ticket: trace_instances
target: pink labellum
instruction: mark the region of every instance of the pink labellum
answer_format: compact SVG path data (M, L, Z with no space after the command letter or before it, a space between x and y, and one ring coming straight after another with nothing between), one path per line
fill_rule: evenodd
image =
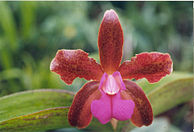
M110 121L111 118L114 118L120 120L127 120L131 118L135 105L133 101L131 100L125 100L121 99L120 92L122 90L126 90L126 89L120 74L117 70L116 72L115 72L111 75L104 73L101 79L100 85L99 86L99 90L100 90L102 95L100 99L98 100L94 100L91 105L91 111L94 117L95 117L103 124L105 124Z
M111 120L111 118L114 118L118 120L126 120L130 119L133 113L133 112L135 105L133 101L131 100L125 100L121 99L120 94L121 93L119 93L115 95L108 95L104 93L102 93L102 95L100 99L98 100L94 100L91 105L91 109L92 115L98 119L102 124L105 124Z

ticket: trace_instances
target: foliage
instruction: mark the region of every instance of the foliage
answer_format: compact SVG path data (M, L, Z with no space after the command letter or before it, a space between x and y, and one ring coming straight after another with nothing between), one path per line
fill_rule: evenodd
M169 52L173 59L175 70L192 71L192 2L176 2L172 5L171 2L89 2L1 2L0 5L0 59L0 95L6 95L6 94L29 89L48 88L67 88L54 74L49 72L49 65L57 50L62 48L69 49L82 49L92 54L97 53L97 39L98 29L103 13L106 9L113 8L117 11L120 17L124 32L125 38L124 51L124 55L123 59L127 59L137 53L148 51L152 51ZM78 90L83 81L73 86L73 91Z

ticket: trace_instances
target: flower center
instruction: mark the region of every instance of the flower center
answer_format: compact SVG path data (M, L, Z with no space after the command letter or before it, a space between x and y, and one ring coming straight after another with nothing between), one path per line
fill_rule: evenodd
M105 87L103 87L103 91L108 94L111 95L113 95L119 92L120 88L117 83L114 77L112 76L114 75L108 75L107 79L105 83Z
M99 88L104 92L109 95L114 95L118 93L121 89L126 89L121 76L120 74L121 73L117 71L115 72L111 75L109 75L106 73L105 72L101 79Z

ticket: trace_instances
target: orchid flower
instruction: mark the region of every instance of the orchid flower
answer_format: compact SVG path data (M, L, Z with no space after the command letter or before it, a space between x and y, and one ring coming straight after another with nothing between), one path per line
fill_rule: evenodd
M152 123L153 117L153 111L150 103L142 89L134 82L128 79L137 79L146 78L151 83L158 82L163 77L172 72L172 61L169 54L165 53L153 52L148 53L148 52L137 54L136 57L132 57L130 61L125 61L121 64L123 41L123 31L117 15L115 11L111 9L106 11L99 29L98 40L98 44L100 59L100 65L92 58L88 57L87 53L80 49L76 50L69 50L63 49L58 51L50 66L50 70L59 74L65 83L70 85L76 77L83 78L87 80L92 80L84 85L77 93L70 108L68 115L68 119L70 124L79 128L84 128L88 126L92 119L92 116L96 117L102 124L105 124L113 118L122 121L130 119L134 125L140 127L144 125L148 126Z

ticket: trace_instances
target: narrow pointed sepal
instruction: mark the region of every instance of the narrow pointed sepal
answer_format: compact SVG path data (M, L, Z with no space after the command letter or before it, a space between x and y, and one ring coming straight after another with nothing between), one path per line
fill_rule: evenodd
M98 37L98 44L100 57L100 61L103 69L105 73L111 74L117 70L120 64L122 56L123 38L123 31L117 15L115 11L111 9L112 10L107 10L104 15L102 22L100 26Z

